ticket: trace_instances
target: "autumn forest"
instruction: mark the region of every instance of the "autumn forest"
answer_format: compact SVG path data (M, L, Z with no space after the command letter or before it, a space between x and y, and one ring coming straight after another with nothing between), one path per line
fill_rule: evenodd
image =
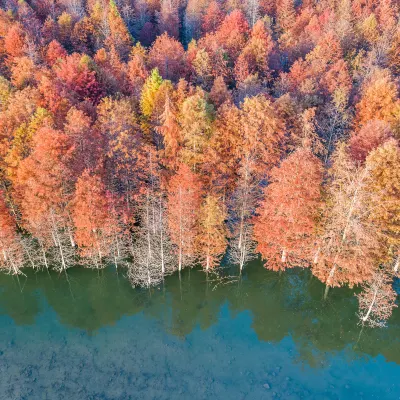
M398 0L109 0L0 0L0 270L17 276L24 274L24 268L55 269L64 274L73 265L99 269L109 265L122 269L134 286L149 287L161 283L167 274L200 265L207 274L216 271L224 261L238 266L239 275L250 261L260 256L266 268L281 272L291 267L309 268L314 276L326 285L325 297L332 286L362 287L358 294L360 324L383 326L397 304L392 282L400 273L400 33Z

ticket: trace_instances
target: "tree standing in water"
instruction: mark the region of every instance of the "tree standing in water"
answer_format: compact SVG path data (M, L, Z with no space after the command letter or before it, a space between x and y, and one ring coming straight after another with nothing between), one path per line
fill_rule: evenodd
M371 280L362 284L363 291L357 295L359 303L359 311L358 316L362 325L368 325L372 327L382 327L386 326L386 321L391 316L393 309L398 306L395 304L396 294L392 286L392 275L390 271L378 270L373 275Z
M197 239L198 244L199 258L204 269L207 272L217 266L222 257L227 245L226 232L224 222L226 218L226 213L218 198L212 195L208 195L205 200L201 208L199 222L199 233Z
M170 180L168 187L168 226L172 242L176 249L178 268L180 272L184 267L193 266L197 256L196 239L198 232L198 222L201 203L202 185L196 174L192 172L188 166L184 164L180 164L178 171Z
M255 220L254 235L258 244L257 249L266 261L266 267L273 270L283 270L289 267L307 265L310 258L315 240L316 225L320 210L321 200L322 166L320 160L312 154L309 149L299 148L282 162L280 166L271 170L271 182L266 188L264 193L265 197L258 208Z
M368 180L369 170L362 166L357 166L351 159L348 153L346 144L341 143L333 155L332 166L329 171L329 179L327 187L327 199L324 205L322 220L322 232L317 239L317 248L312 267L313 274L326 284L325 297L326 298L329 288L346 284L350 286L369 280L377 266L377 260L380 247L376 227L369 219L368 194L366 190L366 184Z

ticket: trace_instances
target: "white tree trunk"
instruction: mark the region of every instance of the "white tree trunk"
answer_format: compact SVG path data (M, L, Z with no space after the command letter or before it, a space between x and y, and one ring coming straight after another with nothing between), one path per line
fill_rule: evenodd
M375 289L373 299L368 310L366 315L362 318L362 321L365 322L368 320L370 314L375 303L378 290L379 289Z

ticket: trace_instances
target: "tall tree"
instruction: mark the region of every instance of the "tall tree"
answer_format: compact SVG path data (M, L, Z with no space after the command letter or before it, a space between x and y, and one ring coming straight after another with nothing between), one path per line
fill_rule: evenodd
M322 231L317 241L317 248L313 263L313 272L322 282L326 283L326 297L329 287L340 286L346 284L351 286L361 283L370 279L376 267L380 249L376 226L368 218L370 210L368 206L368 195L367 186L369 170L364 167L357 167L350 157L346 145L341 142L332 157L332 165L329 171L327 190L327 200L324 206L322 222Z
M159 73L159 70L156 68L152 70L152 71L150 76L146 79L141 94L140 105L142 113L145 117L150 118L153 112L154 107L155 103L155 98L158 90L163 82L163 80Z
M178 118L169 95L167 95L165 101L164 111L161 115L161 125L156 130L162 135L163 141L163 149L161 152L161 161L168 169L174 170L180 159L180 152L182 144L182 141L180 129L177 118Z
M0 253L1 251L0 260L0 270L4 270L9 273L15 275L22 274L21 269L24 265L23 249L16 231L16 225L8 210L7 206L4 199L4 194L0 191Z
M394 264L393 269L395 274L398 274L400 266L400 148L398 142L392 139L370 153L366 161L366 167L369 172L369 177L366 188L371 197L369 204L371 210L370 219L377 225L377 229L383 237L387 247L388 255L394 259Z
M71 185L72 181L70 165L74 150L67 135L50 128L41 128L34 137L32 153L20 163L18 168L16 189L18 202L21 208L24 225L30 233L34 235L39 241L40 246L43 252L47 249L51 249L57 264L57 268L63 271L72 266L74 262L74 248L75 244L72 234L72 228L69 214L66 208L72 194Z
M271 180L264 192L265 197L257 211L258 216L255 218L254 235L258 244L257 249L266 261L266 267L275 270L282 270L289 267L306 266L314 247L317 220L319 216L321 201L322 167L320 160L313 155L309 149L300 148L286 158L279 167L274 168L271 172Z
M226 249L227 244L225 223L226 213L223 206L217 197L209 194L205 199L200 211L199 221L198 248L200 261L206 272L216 267L220 261Z
M177 81L185 75L186 66L185 53L184 49L181 43L174 38L171 38L166 32L156 39L148 54L148 60L151 68L157 68L162 77L173 81Z
M385 327L387 319L391 316L393 309L398 306L395 303L396 297L396 293L392 286L392 279L391 274L384 270L379 270L374 273L370 281L367 282L362 285L363 291L357 295L359 303L359 315L361 325L367 324L371 327Z
M140 225L136 230L135 235L135 242L132 249L133 261L132 265L128 268L128 276L133 285L138 285L148 287L159 284L163 280L165 275L175 270L172 245L167 228L166 203L164 194L160 189L160 173L152 149L149 149L147 156L147 182L142 191L142 195L139 201L138 209L138 221Z
M193 266L197 256L196 241L198 233L198 222L202 196L202 185L197 175L192 172L188 166L184 164L180 164L176 174L170 180L168 186L168 225L171 239L176 249L179 272L183 268L189 266Z
M158 29L161 34L165 32L171 37L176 38L174 39L179 39L179 27L180 23L179 18L179 13L178 6L179 2L175 0L161 0L161 6L159 14L157 15L158 23Z
M111 258L111 252L114 239L117 234L118 222L112 218L110 198L99 176L91 173L87 168L79 178L76 185L74 196L71 202L71 210L75 231L74 233L76 242L80 249L81 256L88 261L88 266L97 268L101 268L105 266L103 262L107 259Z
M128 29L123 19L120 14L117 6L114 0L110 0L109 5L108 17L109 31L109 36L107 37L105 42L109 47L114 46L117 50L122 59L126 59L128 57L133 41Z
M182 154L183 161L195 171L204 161L204 155L207 149L208 142L212 134L212 122L214 115L213 106L207 102L206 93L199 88L196 93L185 100L182 106L180 117L180 123L182 130L183 145Z

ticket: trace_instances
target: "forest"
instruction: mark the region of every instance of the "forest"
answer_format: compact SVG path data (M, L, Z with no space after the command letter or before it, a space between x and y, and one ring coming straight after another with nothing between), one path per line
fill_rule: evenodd
M55 269L62 273L77 265L98 270L109 265L123 269L133 286L151 287L160 284L167 274L200 265L207 274L218 270L222 262L238 265L239 275L251 260L261 256L266 269L282 272L293 267L309 268L314 276L326 285L325 298L332 287L362 287L358 296L360 324L382 328L397 304L393 281L399 276L400 258L400 32L398 0L107 0L0 0L0 269L15 276L24 275L24 268Z

